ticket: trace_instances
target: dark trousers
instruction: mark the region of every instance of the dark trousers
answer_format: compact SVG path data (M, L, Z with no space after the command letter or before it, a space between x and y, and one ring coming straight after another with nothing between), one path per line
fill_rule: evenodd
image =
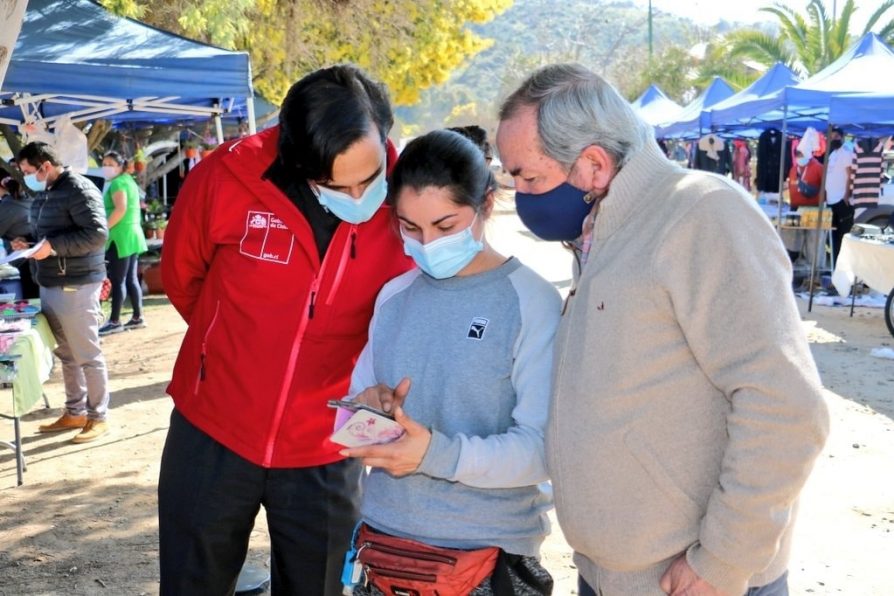
M116 245L113 241L106 253L107 271L111 285L111 309L110 320L118 323L125 298L129 297L133 310L133 317L137 319L141 318L142 308L142 292L137 274L138 264L138 255L133 255L119 259Z
M39 286L34 280L31 268L31 263L34 262L30 259L26 259L16 264L20 274L20 279L23 299L32 299L39 298Z
M842 200L830 206L832 213L832 224L834 228L832 235L833 241L833 262L837 263L838 257L844 236L850 232L854 222L855 209L844 200Z
M341 569L359 513L361 463L355 459L310 468L266 469L243 459L195 427L175 410L163 451L158 489L161 595L232 594L247 551L251 531L260 506L265 507L271 544L272 594L300 596L336 596L341 594Z

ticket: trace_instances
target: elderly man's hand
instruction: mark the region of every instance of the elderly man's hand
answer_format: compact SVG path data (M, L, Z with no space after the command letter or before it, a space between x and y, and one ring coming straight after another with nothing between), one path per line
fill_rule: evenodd
M725 592L720 591L698 576L688 563L684 553L674 560L661 579L660 588L670 596L727 596Z

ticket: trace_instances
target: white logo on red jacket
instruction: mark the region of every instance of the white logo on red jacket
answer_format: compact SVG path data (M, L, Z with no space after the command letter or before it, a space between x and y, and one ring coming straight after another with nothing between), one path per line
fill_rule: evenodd
M240 243L240 253L249 257L273 263L284 264L289 263L294 245L295 238L281 219L269 212L248 211L246 218L245 233Z

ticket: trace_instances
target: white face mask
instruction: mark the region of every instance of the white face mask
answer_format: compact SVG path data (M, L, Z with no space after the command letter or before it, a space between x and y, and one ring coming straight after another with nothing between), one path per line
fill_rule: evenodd
M337 217L349 223L358 224L370 220L383 203L387 195L387 183L384 165L382 171L364 190L360 198L355 199L348 194L319 185L316 186L316 191L319 202Z
M119 170L117 166L113 166L103 165L102 168L102 174L105 180L109 180L113 179L119 175Z

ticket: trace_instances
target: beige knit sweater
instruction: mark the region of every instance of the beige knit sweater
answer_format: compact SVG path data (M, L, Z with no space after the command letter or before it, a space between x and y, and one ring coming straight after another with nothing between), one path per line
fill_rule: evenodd
M556 342L555 386L547 444L559 521L583 576L606 596L663 594L657 583L672 559L684 551L696 573L733 596L777 579L787 567L796 500L828 433L828 417L817 369L810 353L791 289L791 270L787 255L771 224L739 186L719 176L677 168L652 143L618 173L596 219L592 249L564 318Z

